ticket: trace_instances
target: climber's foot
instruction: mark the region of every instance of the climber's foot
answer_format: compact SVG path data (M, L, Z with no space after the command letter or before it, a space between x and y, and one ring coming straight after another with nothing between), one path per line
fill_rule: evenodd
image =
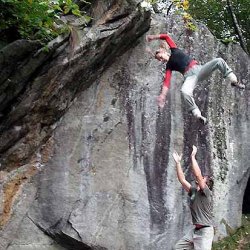
M232 86L235 87L239 88L240 89L245 89L245 85L239 82L236 76L233 72L230 72L227 76L226 78L230 81Z
M208 121L207 122L207 118L206 118L202 116L198 118L200 122L204 125L206 125Z
M231 82L231 85L234 87L241 89L245 89L245 85L239 82Z

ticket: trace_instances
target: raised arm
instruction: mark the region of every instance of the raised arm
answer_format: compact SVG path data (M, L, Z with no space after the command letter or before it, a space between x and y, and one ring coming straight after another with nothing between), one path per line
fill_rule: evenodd
M170 48L177 48L177 46L170 36L167 34L160 34L156 35L148 35L146 38L146 39L149 43L150 41L159 39L164 40L167 42Z
M176 168L177 176L179 181L182 185L184 189L188 192L190 191L191 185L187 180L186 182L185 176L184 174L180 163L182 156L181 156L176 152L174 152L173 155L173 157L176 163Z
M170 83L172 71L169 69L167 69L165 74L165 78L163 84L161 93L158 97L157 99L159 107L162 108L164 107L166 101L166 97L170 86Z
M197 147L193 145L193 149L191 155L191 159L192 171L198 183L199 187L203 190L206 186L206 181L203 177L201 173L201 171L195 157L197 152Z
M170 85L172 71L167 65L167 69L165 74L165 78L163 84L161 93L157 98L158 104L160 108L163 108L166 102L166 98ZM148 35L146 38L146 39L149 43L150 41L159 39L164 40L167 42L170 48L176 48L177 46L168 34L160 34L158 35ZM158 49L154 55L154 57L160 61L167 62L168 62L169 58L169 55L166 49L161 48L159 49ZM149 51L152 56L153 54L150 49L147 49L148 53Z

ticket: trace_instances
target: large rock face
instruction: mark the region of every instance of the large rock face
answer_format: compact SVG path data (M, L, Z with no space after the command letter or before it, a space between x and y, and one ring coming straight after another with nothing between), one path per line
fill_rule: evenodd
M0 131L0 139L1 169L14 169L27 161L37 148L47 141L56 123L69 107L78 93L89 87L114 60L118 56L135 44L137 39L149 29L150 13L141 9L136 0L128 1L115 0L111 1L106 0L101 5L98 0L93 6L95 10L93 16L94 21L92 26L79 31L79 37L80 43L73 54L67 38L59 38L52 42L45 48L39 48L38 42L17 41L1 50L0 55L1 78L0 99L0 116L1 120ZM99 14L100 18L94 18Z
M158 15L153 17L149 34L166 32L170 33L178 45L203 63L215 57L223 57L247 86L245 91L235 90L217 71L208 81L200 83L195 92L195 97L204 115L208 117L208 125L204 126L193 120L191 116L183 110L180 94L182 76L174 72L167 104L161 112L157 107L156 98L159 93L164 73L164 66L145 53L146 44L145 35L147 15L141 14L141 20L145 19L145 26L133 25L126 29L126 34L141 36L138 43L128 41L125 35L121 41L119 32L111 36L114 43L118 40L118 45L125 44L123 52L130 47L126 53L105 50L106 38L97 42L104 54L96 55L97 61L93 59L94 48L88 48L71 61L71 67L60 66L63 56L51 61L33 81L41 84L50 83L57 89L60 82L64 84L66 79L67 86L53 93L49 87L46 92L44 107L51 107L36 115L38 121L41 114L48 118L48 125L53 126L53 118L60 117L59 106L67 112L58 123L52 134L42 129L38 130L39 142L46 142L36 153L30 162L16 169L10 165L11 149L2 163L1 181L1 249L15 250L42 249L134 249L138 250L171 249L174 244L191 224L187 196L177 181L174 164L171 155L174 149L184 154L183 166L188 179L193 180L189 168L189 157L192 145L196 144L199 149L197 158L203 173L213 173L215 179L214 198L214 220L216 228L216 238L226 236L228 227L237 228L240 224L243 196L249 176L249 153L250 149L249 126L249 57L236 45L227 47L218 42L205 27L200 26L197 32L191 34L185 30L184 24L175 16L164 18ZM81 94L74 100L71 106L67 108L74 95L72 93L81 90ZM151 42L152 49L158 47L158 42ZM30 92L26 92L27 98L36 98ZM24 146L24 159L29 154ZM11 127L15 131L20 131L20 127ZM48 114L58 114L50 119ZM58 69L57 74L52 74L54 69ZM34 137L30 136L28 140L33 141ZM78 65L86 64L85 68ZM19 125L14 122L9 124Z

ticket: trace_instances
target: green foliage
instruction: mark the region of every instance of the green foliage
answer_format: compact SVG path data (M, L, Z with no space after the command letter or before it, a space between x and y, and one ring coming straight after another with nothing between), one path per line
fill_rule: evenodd
M149 2L151 4L155 4L159 1L157 0L147 0L147 2Z
M172 4L170 6L174 7L176 13L183 16L186 28L192 31L194 31L196 28L193 22L192 18L203 21L212 32L215 36L225 43L234 42L239 42L240 40L236 31L232 17L229 11L228 2L227 0L171 0ZM250 11L250 0L229 0L232 4L234 14L235 14L239 27L243 37L241 40L246 44L246 49L250 53ZM165 2L162 0L144 0L149 3L154 4Z
M80 17L82 13L81 13L77 4L75 4L73 0L0 0L0 34L2 39L6 40L10 42L14 40L19 38L34 39L38 39L43 42L47 42L60 34L65 31L65 27L60 20L60 17L63 15L72 14Z
M231 235L225 238L224 239L213 244L213 250L234 250L238 249L245 250L249 250L250 248L250 215L243 215L242 220L242 226L233 232L232 231Z
M214 0L189 0L190 3L189 12L193 17L200 20L206 24L215 35L215 36L223 41L227 42L232 41L238 41L239 39L236 34L235 31L232 18L228 10L227 1L223 0L222 1ZM246 40L248 51L250 51L250 20L249 16L250 12L250 0L231 0L236 17L239 25L243 34L244 39Z
M194 31L196 30L196 26L194 25L192 16L188 13L189 9L189 0L174 0L172 1L176 8L176 9L175 13L181 15L183 18L185 25L186 28L190 31Z
M172 2L171 7L173 4L175 11L175 13L182 16L185 24L186 29L190 31L194 31L196 30L196 26L194 25L192 16L188 13L189 5L189 0L172 0ZM159 0L143 0L153 6L154 5L162 1Z

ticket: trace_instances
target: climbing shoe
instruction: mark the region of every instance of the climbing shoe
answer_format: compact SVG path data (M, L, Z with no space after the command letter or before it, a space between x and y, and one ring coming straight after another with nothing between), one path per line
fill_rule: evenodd
M239 88L240 89L245 89L245 85L239 82L237 79L236 75L232 72L230 72L227 76L226 78L230 80L232 86L235 87Z
M208 123L207 118L206 118L202 116L200 118L199 116L199 121L204 125L206 125Z
M236 87L240 89L245 89L245 85L239 82L231 82L231 85L234 87Z
M232 72L230 72L227 76L226 78L232 83L236 83L237 82L237 78L235 74Z

